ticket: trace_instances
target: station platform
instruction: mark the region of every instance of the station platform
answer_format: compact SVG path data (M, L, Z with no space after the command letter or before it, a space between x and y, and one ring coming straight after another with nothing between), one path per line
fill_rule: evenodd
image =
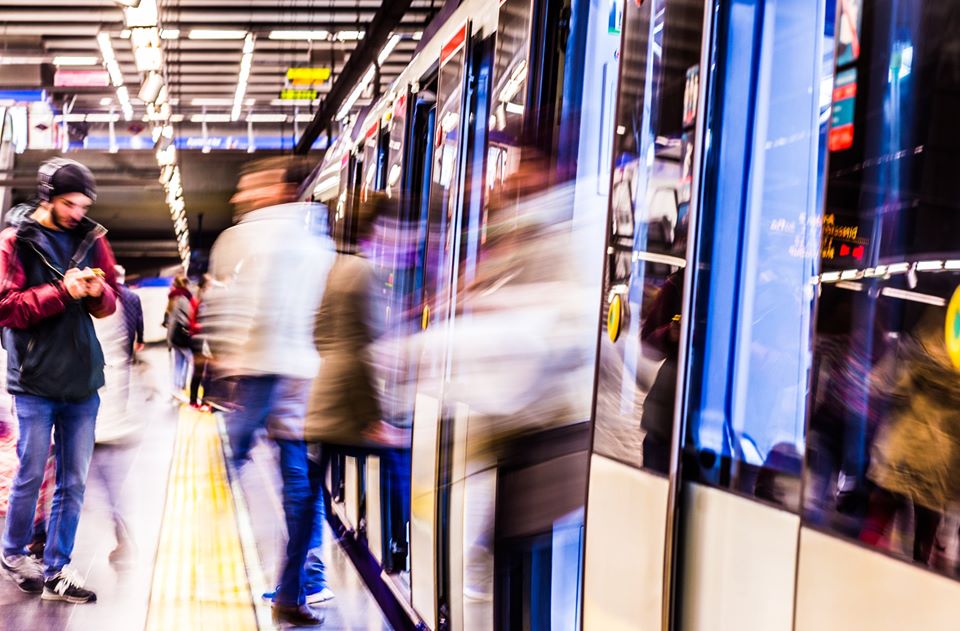
M23 629L105 631L115 629L237 631L273 628L270 605L261 595L272 590L285 537L278 467L270 444L259 444L251 461L239 475L228 476L224 457L221 415L196 410L171 399L166 349L158 347L143 352L132 383L131 410L148 418L144 435L128 452L129 469L120 481L119 502L110 502L109 468L104 465L112 455L95 451L71 566L86 578L86 585L99 596L96 604L78 605L46 601L20 592L11 580L0 580L0 631ZM325 630L378 631L391 628L333 533L328 529L323 552L328 584L337 597L323 604ZM111 554L117 545L111 508L118 504L133 542L123 559Z

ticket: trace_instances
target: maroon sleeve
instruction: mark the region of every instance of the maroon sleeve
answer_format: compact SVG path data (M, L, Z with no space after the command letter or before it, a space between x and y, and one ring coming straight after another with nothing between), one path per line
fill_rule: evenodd
M32 327L42 320L62 312L70 298L62 282L44 284L25 289L26 277L20 260L16 251L16 228L7 228L0 235L0 326L16 329L24 329Z
M105 285L103 293L97 298L85 298L84 302L89 313L96 318L103 318L115 313L118 292L115 265L115 259L109 244L105 238L99 238L95 246L96 250L92 258L93 265L103 271Z

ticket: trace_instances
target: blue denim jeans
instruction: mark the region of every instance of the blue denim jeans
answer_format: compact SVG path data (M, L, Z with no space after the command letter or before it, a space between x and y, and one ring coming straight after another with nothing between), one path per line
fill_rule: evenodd
M95 423L100 402L99 395L95 394L85 401L76 403L59 402L31 395L14 395L14 409L19 425L18 453L20 465L11 489L7 518L2 543L5 556L24 554L33 534L35 510L53 435L56 467L56 483L47 529L47 539L44 556L46 577L54 576L70 560L84 496L86 481L95 441Z
M325 513L324 508L319 467L308 459L306 444L301 440L277 439L283 487L282 497L288 536L285 557L281 568L278 589L275 601L282 604L304 604L306 594L321 590L325 585L325 569L321 557ZM276 375L240 377L234 382L233 401L239 408L227 418L227 429L234 465L239 468L248 458L258 432L265 430L269 421L288 426L302 420L306 410L309 381L287 378Z

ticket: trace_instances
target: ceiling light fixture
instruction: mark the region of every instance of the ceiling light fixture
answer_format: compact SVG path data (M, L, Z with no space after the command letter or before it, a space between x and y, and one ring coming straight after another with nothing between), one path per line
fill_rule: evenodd
M93 66L99 64L99 58L94 56L55 56L52 63L57 66Z
M247 122L260 123L283 123L287 121L287 114L251 113L246 118Z
M365 32L361 30L346 30L344 31L340 31L336 33L336 39L340 41L356 41L364 38Z
M156 72L150 72L145 78L138 96L144 103L155 103L161 91L164 86L164 82L162 76Z
M329 31L323 30L274 30L269 33L268 38L272 40L299 41L322 41L328 39L330 35Z
M155 27L158 25L158 10L156 0L142 0L137 6L130 6L125 9L126 25L129 29Z
M254 35L248 34L245 39L241 61L241 65L231 115L231 119L235 121L239 120L243 103L252 69L253 54L255 46Z
M398 34L393 34L378 55L377 60L378 65L382 66L387 59L401 40L401 36Z
M339 121L346 117L350 110L356 102L372 80L375 74L375 67L371 66L360 82L351 93L346 100L336 116L336 120Z
M246 38L248 34L247 31L239 30L223 30L201 29L193 29L188 33L188 38L192 40L240 40Z
M179 40L181 32L179 29L162 29L160 32L161 39L166 40Z
M118 4L124 7L131 8L137 8L141 4L141 0L113 0Z
M210 123L223 123L230 122L232 118L230 114L195 114L190 117L190 121L194 123L201 123L205 122Z

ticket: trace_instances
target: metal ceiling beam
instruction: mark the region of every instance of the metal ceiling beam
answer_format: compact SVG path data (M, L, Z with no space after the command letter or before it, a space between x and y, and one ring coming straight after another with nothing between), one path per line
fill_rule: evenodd
M390 37L392 31L400 24L411 5L413 0L391 0L383 3L366 30L365 37L359 44L332 85L330 91L324 98L313 120L307 127L296 145L294 153L299 154L307 153L321 133L328 125L342 103L364 75Z

